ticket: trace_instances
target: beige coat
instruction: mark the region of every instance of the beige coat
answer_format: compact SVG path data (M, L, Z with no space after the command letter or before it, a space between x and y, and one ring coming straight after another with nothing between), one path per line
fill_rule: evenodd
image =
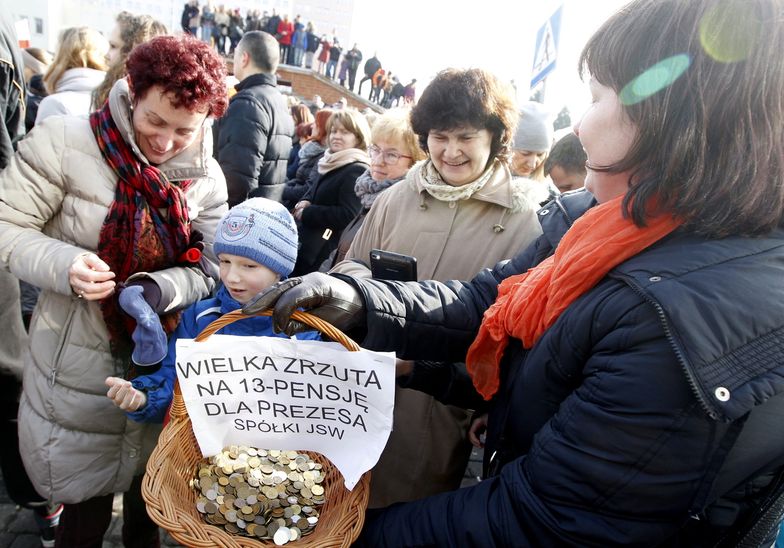
M483 268L492 266L502 259L511 258L542 233L535 213L540 202L549 198L546 185L526 179L512 179L508 168L499 165L491 179L469 199L450 204L434 198L425 191L417 179L418 165L411 169L406 178L379 195L349 249L345 260L334 267L331 271L369 278L370 270L358 262L368 263L370 249L382 249L416 257L418 280L470 279ZM470 451L466 436L470 417L468 411L441 404L426 394L413 390L397 388L395 398L394 429L372 476L370 507L381 507L397 502L413 500L459 487Z
M494 266L500 259L511 258L542 233L536 217L539 202L549 197L546 185L528 179L518 178L513 179L505 166L501 166L484 187L469 199L450 203L439 201L428 194L414 175L418 170L415 165L404 179L379 195L352 243L346 256L347 261L335 266L332 271L369 278L369 270L351 259L368 264L370 249L382 249L416 257L418 278L422 280L470 279L483 268Z
M21 279L43 288L30 325L31 348L25 364L24 388L19 415L20 449L26 468L37 491L51 500L71 504L97 496L126 490L135 474L140 473L160 431L160 425L134 423L106 397L105 377L122 373L123 365L114 363L109 350L108 335L98 303L75 298L69 285L68 270L77 255L96 250L101 227L114 197L117 176L103 159L86 117L54 117L47 119L19 144L17 153L0 177L0 266ZM210 155L209 128L205 127L197 142L160 167L170 180L194 179L186 194L192 227L201 231L208 243L205 255L215 264L211 243L217 223L226 209L227 192L222 172ZM208 295L215 281L195 268L176 267L148 274L162 289L161 309L176 311ZM113 117L124 137L142 157L133 140L127 86L123 80L114 87L109 97Z

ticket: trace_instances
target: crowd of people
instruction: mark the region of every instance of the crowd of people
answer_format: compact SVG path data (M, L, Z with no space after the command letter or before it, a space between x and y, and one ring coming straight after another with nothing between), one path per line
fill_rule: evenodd
M254 11L246 15L188 1L177 36L149 16L121 12L108 39L87 26L63 29L53 56L34 48L19 51L7 14L1 12L0 87L5 122L0 130L0 256L2 421L0 463L11 497L34 511L44 546L99 548L110 521L113 495L123 493L123 545L159 546L159 533L140 496L142 475L172 398L176 340L193 337L224 312L273 309L273 315L231 324L225 334L322 339L290 316L303 308L344 330L365 348L397 353L394 428L372 475L368 508L358 546L731 546L741 537L769 547L776 539L784 498L784 441L772 434L784 413L784 301L784 135L784 62L776 52L784 45L784 0L635 0L608 20L586 44L579 61L594 101L570 134L556 136L551 113L537 101L516 102L514 88L483 68L441 70L415 102L377 78L381 66L375 55L366 60L358 91L370 79L371 98L390 108L379 115L346 107L313 106L279 91L275 75L280 63L311 66L353 89L363 54L320 36L297 18ZM374 249L414 258L417 272L404 279L385 279L373 269ZM458 490L472 444L484 448L483 482ZM236 85L229 89L226 58L230 52Z
M280 47L280 63L314 70L353 92L358 72L364 55L355 43L351 49L344 49L333 29L332 34L318 33L313 22L304 23L298 14L290 21L288 14L279 15L275 9L268 10L250 9L243 18L240 8L228 11L223 4L215 8L208 2L200 6L198 0L191 0L184 5L181 20L182 30L214 46L221 55L232 55L245 32L262 31L275 37ZM411 79L405 86L396 75L383 67L375 54L365 61L357 93L361 95L362 82L371 81L368 99L386 108L413 103L416 95L416 79Z

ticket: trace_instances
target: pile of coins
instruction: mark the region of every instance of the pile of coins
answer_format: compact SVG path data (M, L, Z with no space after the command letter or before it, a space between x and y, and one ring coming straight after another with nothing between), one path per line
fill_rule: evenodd
M221 526L230 533L274 541L276 545L282 545L312 533L318 522L319 514L316 508L324 503L324 476L321 465L315 462L307 455L293 451L265 450L242 446L231 446L208 460L204 460L198 465L197 478L192 481L192 486L197 492L196 508L208 523Z

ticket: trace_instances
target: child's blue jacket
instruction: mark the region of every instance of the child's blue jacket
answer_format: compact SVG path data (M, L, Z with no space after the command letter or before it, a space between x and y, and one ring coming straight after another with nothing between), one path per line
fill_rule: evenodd
M153 373L139 376L131 382L135 388L146 392L147 402L145 406L137 411L127 413L130 418L137 422L162 422L172 400L174 381L176 377L175 362L176 341L181 338L194 338L210 323L224 314L239 309L242 305L231 297L225 287L221 286L215 297L197 302L182 313L179 325L169 340L168 353L158 370ZM286 334L274 334L271 317L250 317L226 326L219 331L220 334L245 336L263 336L286 337ZM297 340L320 340L320 333L313 331L297 334Z

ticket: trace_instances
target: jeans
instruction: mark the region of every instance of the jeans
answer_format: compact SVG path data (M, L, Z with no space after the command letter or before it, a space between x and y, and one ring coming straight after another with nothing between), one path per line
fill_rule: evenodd
M288 64L288 59L290 47L290 45L282 44L280 44L280 62L284 64Z
M331 79L334 79L337 63L337 61L329 60L327 64L326 72L326 76Z
M294 66L300 67L302 66L304 54L305 53L304 48L294 47L294 57L293 62Z
M213 36L214 30L214 26L210 25L205 25L201 27L201 40L206 43L210 44Z

